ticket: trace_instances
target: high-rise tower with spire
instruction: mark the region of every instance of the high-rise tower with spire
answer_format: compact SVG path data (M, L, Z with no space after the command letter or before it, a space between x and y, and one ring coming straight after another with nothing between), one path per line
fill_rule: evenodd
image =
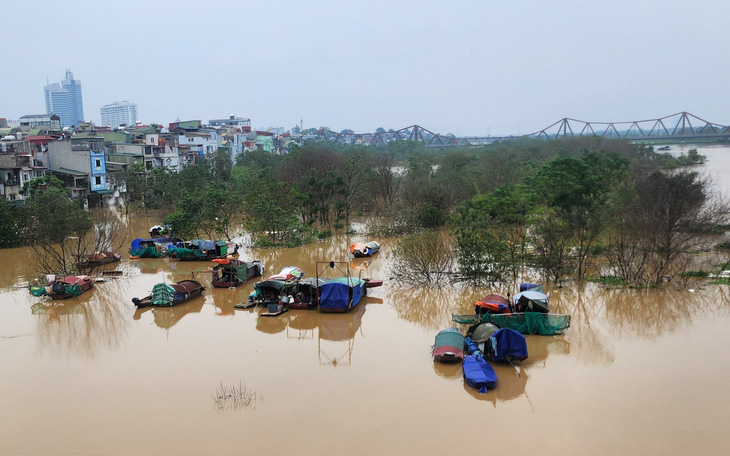
M47 84L44 89L47 114L57 114L60 118L62 127L67 127L78 126L80 122L84 122L81 82L74 79L71 70L66 70L65 79L60 83Z

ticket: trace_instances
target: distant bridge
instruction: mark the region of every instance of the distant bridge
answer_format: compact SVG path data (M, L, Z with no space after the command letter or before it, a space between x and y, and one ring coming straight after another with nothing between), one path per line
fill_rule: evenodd
M340 144L384 144L396 140L405 140L420 141L427 147L481 146L510 139L521 138L553 139L570 136L594 136L608 138L621 138L639 142L645 141L666 140L686 141L691 140L730 140L730 126L709 122L687 112L682 112L655 119L618 122L590 122L569 118L564 118L539 131L527 135L495 137L491 136L479 137L458 137L451 135L442 135L416 125L393 131L370 133L339 133L323 128L316 133L320 139Z

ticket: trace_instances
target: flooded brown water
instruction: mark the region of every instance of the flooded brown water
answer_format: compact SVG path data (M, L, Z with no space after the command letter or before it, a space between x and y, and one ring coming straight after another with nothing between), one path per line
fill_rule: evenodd
M519 377L511 366L495 366L500 385L484 396L464 385L459 365L434 364L429 353L437 331L449 326L452 308L467 311L476 299L488 293L514 291L472 288L417 289L390 279L387 255L395 241L382 239L383 249L372 259L351 261L369 277L385 279L384 287L371 289L363 304L347 315L336 315L298 309L274 318L259 317L259 311L234 309L253 290L253 281L233 290L210 287L210 263L126 258L114 267L125 275L99 284L92 291L64 302L31 297L27 289L27 249L2 250L0 263L0 455L177 455L302 454L335 455L484 453L558 455L573 454L610 455L726 455L730 449L730 402L726 397L730 384L730 288L710 285L698 290L608 290L592 285L551 290L551 310L572 314L572 326L560 337L527 336L529 358L518 364ZM348 260L347 245L364 238L342 236L300 248L280 250L241 250L241 259L262 259L269 275L294 264L313 277L316 261ZM176 281L193 276L207 286L205 296L173 308L136 309L131 298L147 294L155 283ZM214 398L220 386L245 386L247 402L216 405ZM131 237L142 237L158 220L140 215L130 220ZM730 151L726 151L710 157L715 171L730 164ZM729 173L719 177L727 185Z

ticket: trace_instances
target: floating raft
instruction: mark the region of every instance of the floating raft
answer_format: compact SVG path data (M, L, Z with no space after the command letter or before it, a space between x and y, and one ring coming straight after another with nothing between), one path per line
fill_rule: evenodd
M245 303L241 303L234 305L234 308L241 309L248 309L256 306L256 303L254 302L243 302Z
M269 311L260 314L261 316L270 317L274 317L282 314L288 311L288 308L282 307L282 308L276 311L272 312L267 312Z

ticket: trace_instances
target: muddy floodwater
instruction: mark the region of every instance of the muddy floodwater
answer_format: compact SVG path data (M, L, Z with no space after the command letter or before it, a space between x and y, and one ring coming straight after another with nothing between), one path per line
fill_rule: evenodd
M430 353L437 331L450 326L454 308L466 313L478 298L492 292L515 291L471 287L420 289L391 279L387 256L396 241L383 239L381 252L369 259L349 259L347 247L351 242L370 240L359 236L340 236L296 249L266 250L241 248L241 259L264 261L267 276L288 265L299 266L311 278L317 261L349 261L354 273L383 281L351 313L339 315L296 309L274 318L260 316L261 309L235 309L253 291L253 280L235 289L211 288L211 263L127 258L110 267L121 272L79 297L59 302L31 296L26 288L28 249L0 250L0 455L442 455L447 454L594 455L727 455L730 451L730 287L711 285L690 290L609 290L590 284L550 290L551 311L571 314L573 324L562 336L527 336L529 357L516 366L494 366L499 380L497 388L481 395L463 383L460 366L434 363ZM147 295L155 283L176 281L193 277L207 286L204 296L172 308L136 309L131 298ZM730 149L702 147L722 187L730 183ZM142 237L159 220L139 214L129 221L129 238ZM240 393L218 402L222 388Z

